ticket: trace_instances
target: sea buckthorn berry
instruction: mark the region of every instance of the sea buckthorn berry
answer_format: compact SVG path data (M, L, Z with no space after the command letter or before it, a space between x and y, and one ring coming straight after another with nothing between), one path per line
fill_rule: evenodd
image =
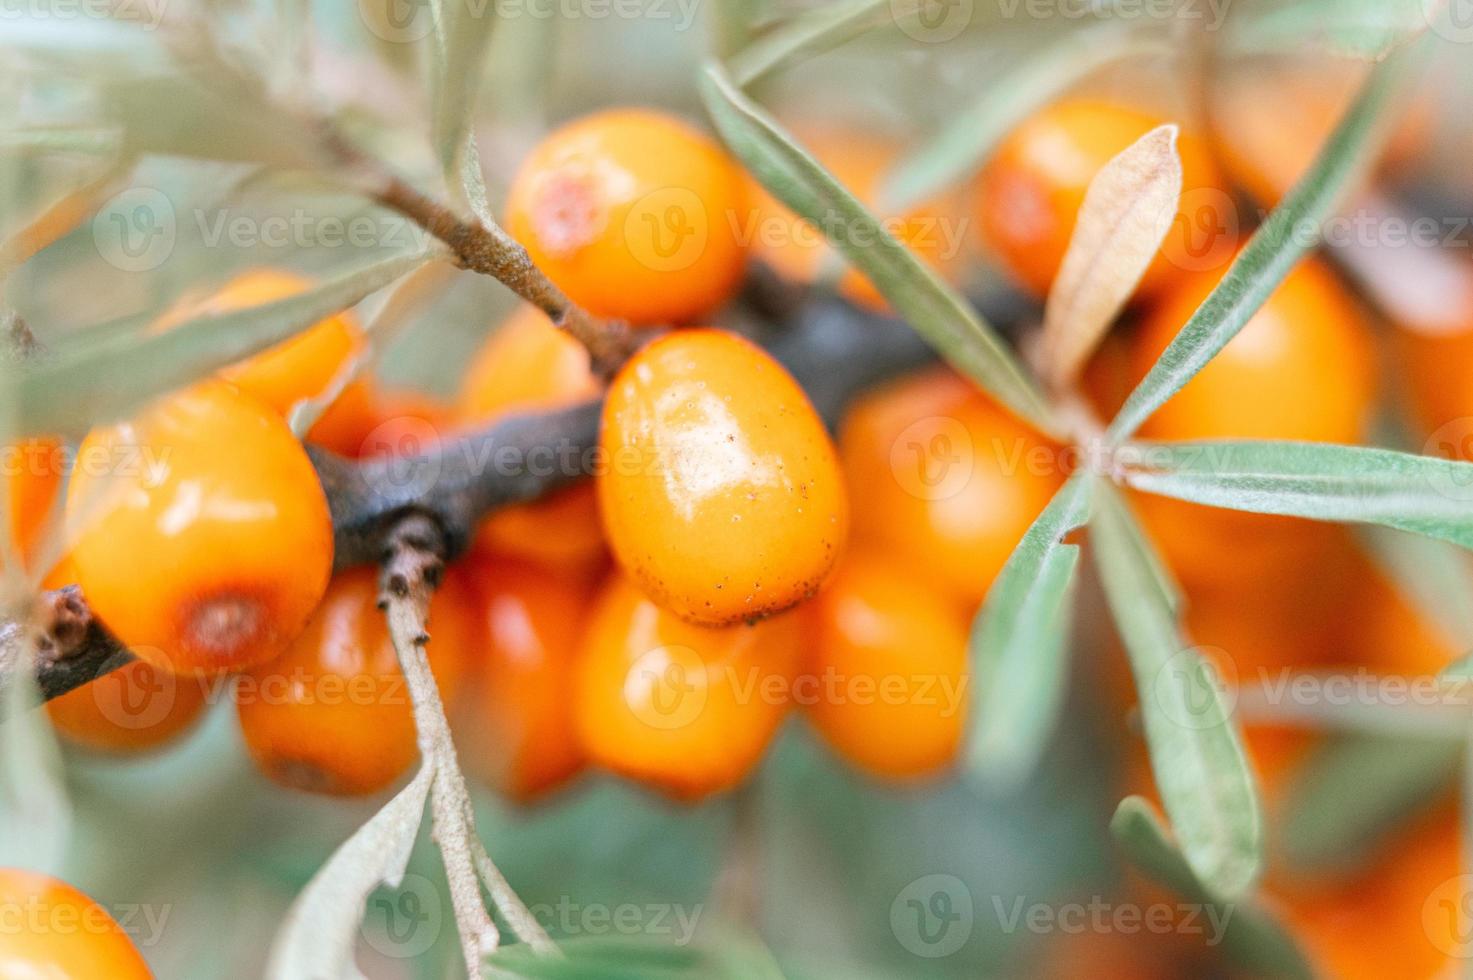
M212 381L161 398L132 421L96 430L84 440L67 498L68 523L74 538L71 558L87 602L114 634L157 668L188 674L235 670L272 659L301 631L326 586L333 562L333 533L326 498L306 453L278 414L224 382Z
M850 554L815 603L816 635L806 667L815 680L815 698L805 704L808 718L827 744L853 765L877 776L900 779L933 775L954 762L964 733L967 714L967 621L960 609L890 560L875 553Z
M1463 310L1460 317L1466 326L1455 332L1430 334L1401 329L1391 331L1392 348L1402 379L1399 394L1403 394L1419 439L1424 439L1423 453L1455 459L1473 460L1473 310Z
M749 177L751 208L748 225L742 230L753 256L764 261L787 280L809 284L819 278L828 262L838 261L822 230L799 218ZM820 131L799 135L802 143L842 185L868 206L874 207L886 172L903 148L897 144L888 144L868 135L852 132ZM900 216L879 215L886 230L944 275L953 268L961 254L964 223L955 202L945 197L921 203ZM846 268L839 283L840 291L850 299L874 309L887 309L887 302L866 276L853 268ZM836 220L831 230L843 234L847 227Z
M1067 249L1089 184L1106 163L1154 128L1169 121L1131 107L1099 100L1072 98L1053 105L1023 123L1006 138L978 177L976 217L986 243L1022 283L1039 296L1047 294ZM1175 227L1143 278L1140 292L1151 293L1168 284L1183 269L1221 268L1231 256L1232 240L1236 233L1236 215L1204 140L1191 132L1182 132L1176 142L1183 169L1182 196Z
M1155 440L1189 440L1237 438L1352 443L1360 441L1376 401L1375 344L1360 309L1331 272L1313 259L1298 265L1228 345L1142 425L1141 435ZM1259 577L1287 564L1307 564L1336 536L1331 526L1292 518L1244 514L1142 494L1140 512L1175 572L1190 583ZM1142 320L1132 341L1132 375L1142 379L1215 285L1215 276L1198 276L1179 284Z
M363 332L351 313L344 312L328 318L289 339L223 370L220 375L285 416L298 401L323 395L349 360L363 348ZM272 303L302 293L313 285L309 278L287 270L264 268L247 271L225 284L218 292L199 300L186 301L164 315L152 328L157 331L167 330L191 318L203 315L218 315Z
M417 455L432 451L438 444L441 435L451 429L451 408L430 394L411 390L381 389L369 380L361 379L350 384L311 428L309 442L352 459L359 459L390 454Z
M456 415L463 426L486 426L507 415L566 407L598 397L601 387L591 370L588 353L583 346L555 326L540 310L524 305L491 335L474 358L462 384ZM607 562L597 502L591 481L586 481L533 503L502 508L478 526L475 547L497 554L518 556L579 577L592 574Z
M513 800L528 803L558 788L579 772L585 760L574 730L571 691L581 626L590 597L589 590L531 564L496 555L473 555L463 566L475 594L475 632L472 639L481 676L473 710L479 751L471 750L479 769L491 784Z
M570 123L548 136L523 163L508 192L507 225L510 234L525 246L533 262L575 301L593 313L643 324L690 321L722 305L737 288L746 262L733 222L743 199L740 170L716 143L693 127L667 115L643 109L618 109L596 113Z
M38 572L42 570L29 568L37 558L42 536L49 526L55 503L60 493L66 464L63 448L56 439L36 437L24 439L0 447L0 475L5 481L5 500L9 510L9 534L17 557L28 571Z
M162 671L143 661L135 661L48 702L46 709L54 728L69 742L96 752L119 754L145 753L170 743L189 731L203 714L206 707L207 682Z
M952 372L940 368L894 382L860 398L846 419L840 433L840 450L848 486L862 489L853 496L855 538L898 558L967 605L979 603L1002 566L1062 481L1063 454Z
M127 934L107 910L82 892L57 878L20 869L0 869L0 920L6 924L0 930L0 977L16 980L82 980L86 978L106 978L110 980L151 980L153 974Z
M380 608L376 571L368 567L337 574L307 627L282 656L241 676L236 687L237 712L247 748L260 770L277 783L295 789L333 795L367 795L386 789L409 770L418 754L412 700ZM472 598L459 574L449 574L431 601L426 654L447 708L457 700L466 676Z
M615 575L598 600L584 634L574 688L576 728L585 751L592 762L652 786L676 798L692 801L739 785L757 764L791 704L791 691L802 644L802 615L795 612L748 624L712 628L689 624L654 604L623 577Z
M764 351L740 337L713 329L696 329L663 336L632 357L614 380L605 402L601 443L607 467L596 479L603 518L615 556L634 581L659 604L692 622L719 625L758 618L790 607L816 591L839 558L848 530L848 505L835 453L825 429L798 384Z

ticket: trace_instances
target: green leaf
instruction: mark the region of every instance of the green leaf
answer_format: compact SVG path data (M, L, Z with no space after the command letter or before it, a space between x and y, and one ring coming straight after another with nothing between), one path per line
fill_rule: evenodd
M1458 736L1443 738L1359 733L1331 740L1315 750L1291 783L1281 806L1282 821L1277 827L1278 849L1289 868L1310 873L1343 869L1358 856L1373 852L1377 844L1406 821L1407 816L1443 798L1456 777L1463 754L1463 742Z
M1027 374L993 329L908 248L897 241L851 193L789 137L768 114L734 86L721 65L711 62L702 75L702 96L723 138L769 192L818 228L831 229L837 217L844 228L830 243L871 280L890 303L948 362L1022 417L1048 432L1053 428L1053 414L1031 376Z
M1290 53L1302 57L1307 50L1319 48L1339 56L1379 61L1396 48L1412 41L1424 33L1446 5L1444 0L1262 0L1234 13L1227 36L1226 53L1232 55L1274 53Z
M524 945L506 946L486 958L483 976L500 980L781 980L783 975L772 961L771 954L755 943L724 939L712 945L680 945L643 938L620 937L616 938L583 938L559 943L560 956L539 956Z
M1030 527L995 580L972 626L971 653L975 689L979 691L974 704L975 720L968 749L968 764L985 779L1003 784L1017 782L1031 772L1050 735L1062 703L1067 669L1065 643L1070 623L1069 599L1080 552L1079 545L1065 543L1065 537L1089 521L1091 480L1082 474L1074 474Z
M1195 443L1135 443L1129 448L1142 454L1139 465L1126 455L1125 482L1141 490L1198 503L1250 512L1304 517L1319 520L1378 524L1449 541L1473 550L1473 464L1379 449L1314 443L1234 441L1211 441Z
M974 104L953 114L939 133L895 166L882 183L877 199L880 212L899 215L976 174L1005 136L1040 107L1066 92L1075 82L1099 68L1135 54L1159 50L1162 41L1144 34L1134 25L1104 23L1081 31L1062 29L993 83L985 86Z
M0 622L0 867L18 867L50 874L60 874L67 851L72 824L72 810L66 789L61 752L45 711L41 710L24 631L17 623Z
M464 0L431 0L435 29L432 36L431 128L434 145L450 187L464 190L467 199L477 213L484 209L486 193L477 150L471 135L475 108L485 66L486 54L496 20L496 4Z
M363 979L354 962L355 943L369 896L381 885L397 888L402 881L420 829L435 770L432 764L423 765L413 780L343 844L313 878L294 903L274 941L266 974L272 977L339 978Z
M1106 433L1113 442L1122 442L1231 341L1320 237L1326 220L1332 216L1342 193L1367 166L1393 91L1414 49L1395 54L1372 71L1358 97L1303 178L1257 230L1212 293L1195 312L1127 400Z
M1127 650L1135 680L1155 779L1186 859L1197 879L1215 895L1228 899L1237 897L1252 885L1261 867L1263 840L1262 824L1255 788L1238 733L1230 717L1217 676L1182 635L1172 609L1163 600L1153 570L1142 558L1130 526L1135 520L1114 487L1097 480L1096 509L1090 525L1094 556L1113 617Z
M372 293L439 256L435 251L388 258L285 299L253 308L194 318L164 332L139 338L122 336L100 343L79 342L55 348L54 356L16 373L20 426L25 432L82 433L94 425L114 420L152 397L202 379L213 372L282 342L325 318L350 307Z
M860 36L881 23L874 15L882 8L888 8L891 0L846 0L828 4L796 17L753 43L730 59L729 70L736 85L745 88L762 77Z
M1149 802L1138 796L1130 796L1119 804L1110 824L1112 834L1130 859L1143 873L1196 903L1208 906L1206 917L1210 925L1220 925L1223 931L1220 937L1225 950L1239 965L1249 968L1254 976L1310 980L1316 973L1292 936L1263 908L1247 902L1225 903L1217 900L1199 882L1185 859L1172 841Z

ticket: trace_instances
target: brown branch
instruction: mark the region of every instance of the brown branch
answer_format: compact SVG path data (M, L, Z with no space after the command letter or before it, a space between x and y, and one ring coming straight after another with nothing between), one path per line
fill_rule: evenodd
M451 561L467 548L476 525L486 514L512 504L534 500L594 474L601 462L597 453L600 404L596 401L558 411L507 418L485 429L444 443L438 451L411 458L382 458L352 461L315 447L308 448L328 498L334 527L336 569L380 563L393 551L405 517L422 514L444 540L434 551ZM835 427L849 403L865 389L933 361L934 355L912 330L896 320L865 313L837 300L822 300L800 307L787 325L759 339L792 372L830 428ZM36 622L51 646L38 659L39 685L46 699L61 695L129 661L130 655L93 619L75 588L42 594ZM987 317L1005 328L1034 312L1011 296L994 296L983 300Z

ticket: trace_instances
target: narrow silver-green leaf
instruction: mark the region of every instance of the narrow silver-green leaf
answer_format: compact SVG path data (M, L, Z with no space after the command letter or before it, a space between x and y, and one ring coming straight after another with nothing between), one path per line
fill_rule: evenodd
M1228 30L1226 51L1231 54L1291 53L1301 58L1306 51L1318 48L1335 55L1373 61L1383 59L1389 52L1418 38L1443 12L1446 0L1259 0L1236 12Z
M976 102L954 114L934 137L900 161L883 181L877 199L881 213L900 214L974 175L1008 133L1043 105L1066 92L1076 82L1093 71L1131 55L1162 49L1160 37L1140 30L1139 25L1109 22L1078 31L1060 27L1041 47L1010 68L1005 77L984 86Z
M363 978L354 961L354 951L367 900L381 884L396 888L402 881L421 825L436 766L425 763L412 781L343 844L321 868L294 902L273 944L266 975L274 980L297 978L348 978L358 980Z
M1219 902L1200 884L1148 801L1133 795L1120 802L1110 824L1112 834L1135 866L1158 882L1200 905L1214 945L1219 942L1236 963L1253 971L1253 976L1299 980L1310 980L1316 973L1294 939L1267 910L1248 902Z
M1053 414L1035 382L992 328L979 317L966 302L908 248L897 241L859 201L789 137L771 117L734 86L723 68L714 62L707 65L702 77L702 94L708 110L725 140L767 190L800 216L827 231L842 226L830 243L873 282L888 301L946 360L1019 415L1048 432L1054 428Z
M1135 682L1155 779L1182 851L1196 878L1215 896L1234 899L1253 885L1262 863L1263 831L1256 791L1238 732L1228 712L1218 677L1183 636L1173 611L1163 601L1155 573L1142 558L1130 525L1136 521L1111 485L1098 480L1091 529L1092 550L1114 620L1127 649Z
M431 131L435 148L450 187L464 190L468 202L479 212L476 202L485 198L484 180L480 171L479 154L470 138L478 92L481 85L487 52L496 18L496 4L466 0L432 0L431 8L435 27L432 37Z
M152 397L201 379L217 370L281 342L333 314L353 306L363 298L439 256L435 251L388 258L283 300L248 309L195 318L163 332L139 338L123 336L101 343L80 342L56 348L54 356L18 372L19 417L25 430L73 434L117 418Z
M1317 243L1343 192L1366 169L1397 83L1416 49L1407 49L1392 56L1372 71L1355 101L1300 182L1260 226L1217 285L1128 398L1108 430L1108 438L1117 443L1129 438L1139 426L1223 349L1261 307L1298 261Z
M737 85L745 87L764 76L807 58L838 46L863 34L881 22L875 15L881 8L888 8L892 0L845 0L821 6L798 16L749 45L729 60L729 70Z
M1156 494L1229 509L1330 521L1378 524L1449 541L1473 550L1473 463L1370 448L1313 443L1236 441L1212 441L1193 443L1136 443L1131 448L1141 454L1141 462L1128 462L1124 476L1129 485Z
M61 752L45 712L39 709L40 697L35 685L33 660L28 651L34 647L23 624L0 619L0 867L17 867L57 875L67 851L72 823L72 810L66 789Z
M971 769L987 780L1002 784L1014 783L1031 773L1052 731L1062 702L1067 674L1066 641L1071 619L1068 602L1081 548L1064 540L1089 520L1091 479L1078 473L1069 480L1030 527L995 580L973 624L970 650L975 695L973 728L966 755Z

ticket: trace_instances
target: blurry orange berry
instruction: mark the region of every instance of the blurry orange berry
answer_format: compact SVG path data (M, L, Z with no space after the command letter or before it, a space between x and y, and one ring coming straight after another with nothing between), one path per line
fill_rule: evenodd
M585 761L574 730L571 693L582 622L590 597L588 590L532 565L501 556L475 554L463 565L476 594L476 620L472 643L481 672L479 696L475 703L479 766L494 787L518 802L529 802L562 786L582 768Z
M45 708L55 729L69 742L97 752L125 754L144 752L167 745L189 731L203 714L206 707L206 681L178 676L137 660L48 702Z
M412 701L378 601L376 571L363 567L336 575L308 626L282 656L243 675L236 683L237 712L247 748L260 770L276 782L289 788L334 795L367 795L385 789L409 771L418 753ZM446 706L456 701L467 673L472 595L457 573L448 575L432 600L426 653Z
M131 421L93 431L83 443L67 499L68 524L75 536L71 558L90 608L124 644L157 668L189 674L239 669L274 658L300 631L325 590L333 560L333 532L326 499L306 453L278 414L224 382L206 382L160 399Z
M66 882L42 874L16 869L0 869L0 919L6 926L0 929L0 977L15 980L88 980L151 980L153 974L127 934L105 908Z
M344 312L327 319L289 339L222 371L222 376L282 414L287 414L297 402L324 394L338 374L363 346L363 332L350 312ZM311 279L286 269L260 268L241 273L212 295L200 301L184 303L164 315L152 328L158 331L167 330L191 318L203 315L218 315L272 303L302 293L312 286Z
M850 554L815 602L816 633L806 668L815 681L815 697L804 701L809 719L824 740L848 762L876 776L901 779L935 775L955 761L968 716L967 619L953 604L891 561L873 553Z
M1061 451L995 405L971 385L948 370L937 369L906 378L864 395L854 406L840 430L840 449L848 485L857 489L853 496L855 536L891 555L969 605L980 602L1008 557L1062 482L1064 460Z
M451 412L448 406L429 394L412 390L382 389L369 380L361 379L349 385L312 427L307 441L352 459L395 453L418 454L431 451L450 426Z
M59 441L51 438L35 437L0 446L0 475L5 479L5 498L9 511L9 534L17 556L28 571L40 572L29 567L37 559L42 536L47 529L62 485L66 464L63 447Z
M690 801L739 785L754 768L786 714L802 642L802 617L794 612L755 623L713 628L686 623L644 597L626 578L615 575L598 600L584 635L573 693L578 736L591 762Z
M1401 328L1390 332L1402 381L1400 394L1406 399L1419 438L1426 438L1423 453L1456 459L1473 460L1473 309L1463 313L1467 326L1461 332L1432 335Z
M812 283L821 275L827 262L840 262L821 230L798 217L749 177L749 196L752 203L743 232L753 256L766 262L784 278L801 283ZM819 131L799 136L804 145L852 194L873 208L887 171L904 147L885 142L873 136L851 131ZM880 216L886 230L943 274L955 267L960 256L964 223L953 200L941 198L920 204L899 217ZM846 268L839 284L840 291L851 299L873 309L886 309L888 304L868 278L853 268ZM834 228L842 234L846 226L835 215Z
M473 360L462 385L457 412L461 424L483 426L510 414L558 409L596 398L601 387L591 371L587 349L553 325L541 311L524 305L490 336ZM475 546L486 551L526 558L553 569L581 576L590 574L605 562L605 550L596 497L591 482L584 482L532 503L503 508L479 524Z
M1377 569L1360 577L1355 595L1346 605L1340 624L1349 661L1378 673L1407 676L1434 676L1468 652L1444 627L1416 605L1414 601Z
M764 351L739 336L712 329L691 329L661 337L630 358L612 384L604 406L601 444L607 469L597 479L602 516L616 558L633 580L660 605L693 622L720 625L758 618L790 607L816 591L837 561L848 531L848 504L835 452L821 421L794 379Z
M523 163L510 188L507 205L507 230L528 249L532 261L577 303L596 314L644 324L691 321L723 304L738 286L746 261L732 221L742 202L741 172L720 146L698 130L670 116L644 109L616 109L593 114L569 123L548 136Z
M1168 121L1124 104L1072 97L1052 105L1025 121L1004 140L978 177L976 216L985 241L1021 283L1038 295L1046 295L1065 254L1090 182L1103 166L1145 134ZM1176 143L1183 169L1182 197L1175 224L1161 252L1148 269L1139 288L1143 294L1157 291L1188 269L1224 268L1238 227L1232 199L1225 191L1204 140L1190 131L1182 131Z

